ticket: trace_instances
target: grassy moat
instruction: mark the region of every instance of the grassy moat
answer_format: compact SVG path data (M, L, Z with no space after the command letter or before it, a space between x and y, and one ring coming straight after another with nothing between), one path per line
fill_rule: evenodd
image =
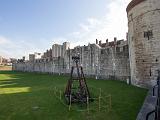
M142 105L148 90L125 84L127 83L119 81L103 80L87 79L87 83L89 87L93 86L96 88L101 88L105 95L110 94L112 97L112 109L108 112L103 110L99 111L100 110L90 111L89 113L82 111L83 112L73 110L69 111L67 107L66 107L56 98L54 94L54 90L55 86L59 88L63 89L66 84L69 77L67 76L63 76L43 74L33 73L28 73L9 71L0 71L0 120L135 120L138 113Z

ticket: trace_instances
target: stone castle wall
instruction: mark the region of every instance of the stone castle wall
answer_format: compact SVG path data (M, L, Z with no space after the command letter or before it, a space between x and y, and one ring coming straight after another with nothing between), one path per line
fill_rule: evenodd
M129 50L131 74L131 80L132 84L139 86L149 87L155 84L155 81L157 77L157 70L160 69L160 18L160 0L132 0L132 1L128 6L127 10L128 18L128 28L129 28L128 32Z
M67 47L63 50L63 57L57 57L53 48L52 52L52 56L56 57L50 59L50 55L44 55L44 60L40 60L20 62L13 64L13 70L28 71L58 73L70 73L70 69L73 64L72 60L72 56L78 54L80 57L80 63L84 69L84 73L89 76L94 76L97 78L105 78L127 80L131 75L131 84L142 87L150 87L154 85L156 81L157 77L157 70L160 69L160 11L160 0L132 0L129 4L127 8L128 26L128 36L127 34L128 43L122 42L124 44L118 44L122 41L116 42L116 37L113 42L108 42L107 38L106 43L102 44L101 41L96 40L96 44L90 44L87 46L79 46L72 49L67 49ZM70 45L67 42L65 46L68 46ZM45 58L45 56L49 57L49 60Z
M80 63L83 67L84 73L88 76L92 76L92 77L104 79L104 78L109 79L114 79L125 80L129 78L130 76L129 62L128 49L128 45L121 46L117 46L119 45L113 47L109 46L104 48L102 48L97 44L90 44L87 46L78 46L73 49L66 50L64 57L58 57L51 59L41 59L33 61L18 62L14 64L13 65L13 70L23 71L34 72L44 72L62 74L66 74L70 73L71 69L72 64L73 66L72 56L79 55L80 57Z

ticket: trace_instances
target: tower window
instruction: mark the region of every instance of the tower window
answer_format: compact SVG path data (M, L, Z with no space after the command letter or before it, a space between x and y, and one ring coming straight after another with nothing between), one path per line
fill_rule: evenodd
M102 54L104 54L104 50L102 48L101 53Z
M153 33L152 30L148 30L150 31L144 31L144 38L148 38L148 40L152 38L153 37Z
M129 17L129 21L133 21L133 14L130 14Z
M116 47L116 52L120 52L120 47Z

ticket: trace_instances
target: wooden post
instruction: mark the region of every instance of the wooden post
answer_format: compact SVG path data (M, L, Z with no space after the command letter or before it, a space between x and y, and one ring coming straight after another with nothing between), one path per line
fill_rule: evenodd
M89 115L89 97L87 95L87 109Z
M98 100L99 110L100 112L101 106L101 102L100 104L101 100L101 88L99 88L100 91Z
M60 101L61 99L61 89L60 91Z
M112 102L111 95L109 95L109 105L110 111L112 108Z
M69 103L70 101L69 106L69 112L71 109L71 96L70 94Z
M102 92L101 88L99 88L100 90L99 96L101 97L101 90Z
M54 87L54 93L56 96L56 87Z
M99 95L99 102L98 100L99 104L99 112L101 108L101 103L100 105L101 99L100 101L101 97Z

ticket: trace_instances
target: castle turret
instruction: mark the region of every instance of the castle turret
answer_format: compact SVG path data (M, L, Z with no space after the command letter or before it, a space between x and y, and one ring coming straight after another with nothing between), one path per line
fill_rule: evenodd
M68 42L64 42L62 48L62 56L63 58L66 52L66 49L67 51L70 47L70 43Z
M132 0L129 4L126 10L127 10L128 20L128 38L130 59L131 79L131 83L138 86L145 87L150 87L155 84L155 81L157 77L157 70L160 69L160 35L159 30L160 32L160 0Z

